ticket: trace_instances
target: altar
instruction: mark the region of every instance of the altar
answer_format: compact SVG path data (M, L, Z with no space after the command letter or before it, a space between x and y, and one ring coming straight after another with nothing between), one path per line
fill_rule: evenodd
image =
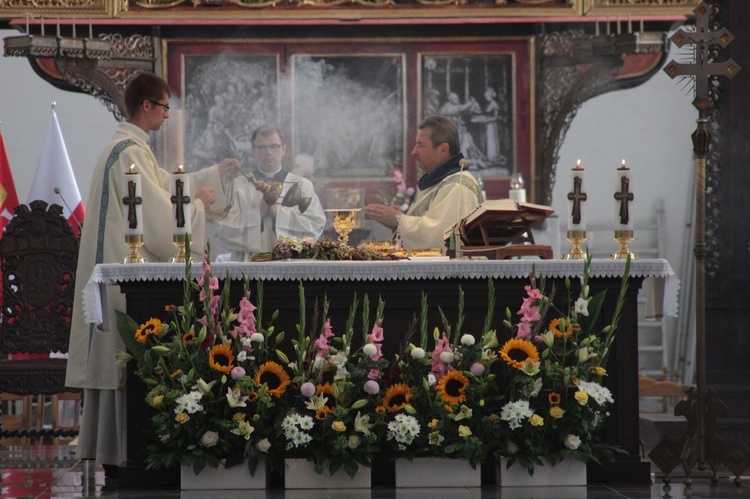
M262 305L264 326L276 309L279 317L273 322L275 328L286 332L285 342L296 336L296 325L299 320L299 285L304 287L308 319L316 305L321 308L325 296L329 303L329 314L334 331L343 330L354 295L361 300L367 296L373 311L379 297L385 301L383 354L392 355L412 322L419 316L423 292L427 298L429 328L442 327L440 310L453 325L458 317L460 292L464 295L464 333L480 334L487 314L489 281L494 283L496 306L492 325L501 340L510 334L501 324L507 307L515 314L522 302L524 289L532 272L547 279L548 284L563 290L565 278L571 278L574 288L583 272L583 260L454 260L418 258L398 261L325 261L293 260L257 263L213 263L213 274L232 285L232 297L239 297L243 278L251 280L251 301L257 305L255 283L263 281L264 298ZM619 331L608 367L610 374L605 380L615 399L606 427L606 440L623 448L628 453L615 462L599 466L589 463L589 480L647 483L650 477L649 463L640 459L638 407L638 329L637 295L641 287L647 295L647 317L676 316L679 281L666 261L658 258L631 261L630 279ZM181 303L185 267L181 264L99 264L84 290L87 316L91 323L102 321L101 286L118 285L127 298L127 313L141 323L153 316L165 318L164 305ZM143 429L149 422L144 401L145 388L129 371L127 428L128 464L120 469L119 486L163 485L169 474L145 471L143 450L148 442ZM607 289L602 317L611 316L625 266L624 260L593 260L590 269L591 295ZM194 279L200 275L201 266L195 263L192 270Z

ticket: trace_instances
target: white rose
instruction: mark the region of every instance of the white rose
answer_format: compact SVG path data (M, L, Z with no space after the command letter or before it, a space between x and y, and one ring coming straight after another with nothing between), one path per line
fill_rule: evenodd
M475 344L475 339L473 335L468 334L464 334L461 338L461 344L467 346L471 346Z
M265 438L261 440L256 444L256 447L260 452L267 453L271 446L270 440L269 442L268 438Z
M375 355L377 352L377 348L374 344L370 343L367 344L363 346L363 353L369 357Z
M430 373L427 377L429 386L433 386L436 382L437 380L434 374Z
M219 440L219 436L217 432L211 431L206 431L201 438L201 444L207 447L211 447L217 444Z
M575 450L579 448L581 444L581 439L577 436L572 434L568 434L564 442L565 447L571 450Z
M357 435L350 435L348 441L348 445L351 450L356 449L360 444L360 437Z

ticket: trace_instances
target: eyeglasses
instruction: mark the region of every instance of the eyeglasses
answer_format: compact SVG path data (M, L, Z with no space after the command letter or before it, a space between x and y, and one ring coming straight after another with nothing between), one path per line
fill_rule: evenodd
M280 144L271 144L269 145L253 145L253 149L259 152L263 153L269 151L275 152L279 151L282 147L282 145Z
M164 110L168 112L170 110L170 106L165 104L160 103L160 102L149 99L148 100L148 101L155 105L162 107Z

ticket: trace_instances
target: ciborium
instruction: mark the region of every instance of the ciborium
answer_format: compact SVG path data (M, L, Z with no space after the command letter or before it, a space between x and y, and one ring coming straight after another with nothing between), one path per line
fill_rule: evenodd
M349 208L345 209L327 209L326 212L330 212L332 216L332 225L333 227L339 235L338 240L344 245L348 244L349 239L349 235L355 227L357 211L358 212L362 210L359 208Z

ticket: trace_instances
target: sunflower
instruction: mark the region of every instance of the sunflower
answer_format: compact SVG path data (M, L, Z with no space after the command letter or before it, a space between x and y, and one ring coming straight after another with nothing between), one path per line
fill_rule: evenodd
M507 363L517 369L522 370L525 363L530 362L535 362L539 361L539 356L538 351L532 343L526 340L516 338L512 338L505 343L500 351L500 356Z
M451 370L439 380L436 386L436 390L440 395L442 401L448 404L457 405L466 401L466 390L469 385L469 379L461 371L455 370Z
M254 377L255 382L259 385L267 384L267 393L278 398L283 394L290 383L290 378L282 366L275 362L269 361L261 365Z
M185 333L184 333L182 337L184 343L187 343L195 338L195 334L193 331L189 331Z
M172 313L176 311L177 307L173 304L172 304L165 305L164 310L164 311L168 313Z
M325 404L322 408L317 411L316 412L315 419L320 420L325 420L327 416L333 414L333 410Z
M254 391L251 391L247 393L248 400L246 401L250 402L253 402L257 400L258 398L258 393Z
M549 326L549 330L558 338L567 338L572 336L574 331L580 328L575 327L569 319L565 318L559 319L554 319L550 322Z
M225 374L229 374L234 366L233 363L235 359L232 353L231 348L227 345L219 344L214 346L210 349L208 363L211 368Z
M555 392L551 392L548 396L548 400L551 406L552 405L559 405L561 401L561 397L559 393Z
M383 405L388 412L397 412L403 409L406 405L410 405L412 395L410 387L403 383L399 383L393 385L387 389L383 401Z
M335 407L334 395L333 391L333 387L329 381L325 383L316 385L316 395L321 396L325 396L326 400L325 405L332 411Z
M159 319L155 318L150 318L146 323L141 325L140 328L135 331L135 337L138 343L146 343L148 336L152 335L156 336L162 331L163 325Z

